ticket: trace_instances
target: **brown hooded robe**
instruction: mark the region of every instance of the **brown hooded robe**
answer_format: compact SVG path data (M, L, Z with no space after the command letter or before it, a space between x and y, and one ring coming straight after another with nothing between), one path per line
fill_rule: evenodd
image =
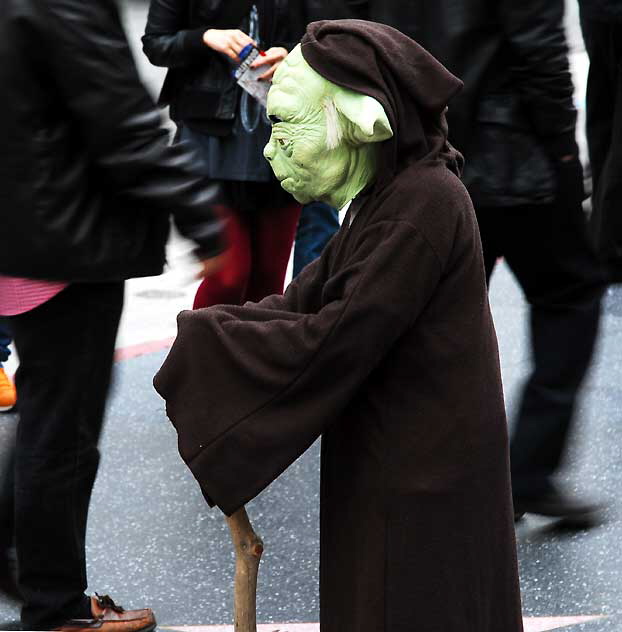
M461 83L412 40L383 25L351 20L312 23L303 41L303 56L314 69L333 82L377 98L384 106L396 136L381 145L377 183L355 200L342 227L319 260L307 267L282 296L271 296L256 304L216 307L179 314L179 335L155 382L179 435L180 451L208 500L230 514L261 492L321 435L321 632L519 632L522 628L509 483L507 436L496 339L487 298L480 241L471 202L456 173L460 158L447 144L443 110Z

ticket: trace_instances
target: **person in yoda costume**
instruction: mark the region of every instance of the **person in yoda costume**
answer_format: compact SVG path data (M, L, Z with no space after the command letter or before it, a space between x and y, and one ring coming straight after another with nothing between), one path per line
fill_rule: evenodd
M284 294L240 306L219 306L179 314L179 335L154 383L178 432L180 453L198 481L207 501L229 516L257 495L321 436L320 619L322 632L520 632L522 626L509 481L507 435L496 339L488 303L480 241L472 205L460 181L461 156L448 144L444 110L462 83L416 43L392 28L360 20L312 22L302 42L277 70L267 103L274 130L264 153L281 183L301 203L319 199L339 208L349 207L341 229L318 260L305 268Z

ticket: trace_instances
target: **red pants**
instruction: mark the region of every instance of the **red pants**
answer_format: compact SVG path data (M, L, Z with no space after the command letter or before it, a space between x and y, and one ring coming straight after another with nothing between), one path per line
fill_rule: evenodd
M274 209L266 208L246 213L241 213L233 209L228 209L226 236L229 247L226 264L219 272L202 282L198 289L194 300L193 309L202 308L218 304L233 304L240 305L247 301L257 302L266 296L277 293L282 293L288 263L300 213L300 205L293 204L288 206Z

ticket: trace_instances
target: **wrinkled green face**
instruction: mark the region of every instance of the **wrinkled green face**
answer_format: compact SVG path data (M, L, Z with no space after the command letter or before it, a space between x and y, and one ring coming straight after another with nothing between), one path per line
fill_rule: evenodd
M272 134L264 153L282 187L303 204L317 200L324 201L339 209L363 189L373 177L375 168L374 155L367 144L386 139L392 135L389 123L381 105L371 98L339 87L323 78L308 65L298 45L288 56L277 70L268 97L267 112L273 124Z

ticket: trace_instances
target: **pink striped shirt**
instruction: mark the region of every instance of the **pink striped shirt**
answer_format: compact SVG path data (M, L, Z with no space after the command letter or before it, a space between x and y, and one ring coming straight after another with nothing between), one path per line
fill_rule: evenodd
M36 308L52 298L65 288L67 287L68 283L60 282L52 282L35 280L4 276L0 276L0 315L5 316L11 316L21 314Z

